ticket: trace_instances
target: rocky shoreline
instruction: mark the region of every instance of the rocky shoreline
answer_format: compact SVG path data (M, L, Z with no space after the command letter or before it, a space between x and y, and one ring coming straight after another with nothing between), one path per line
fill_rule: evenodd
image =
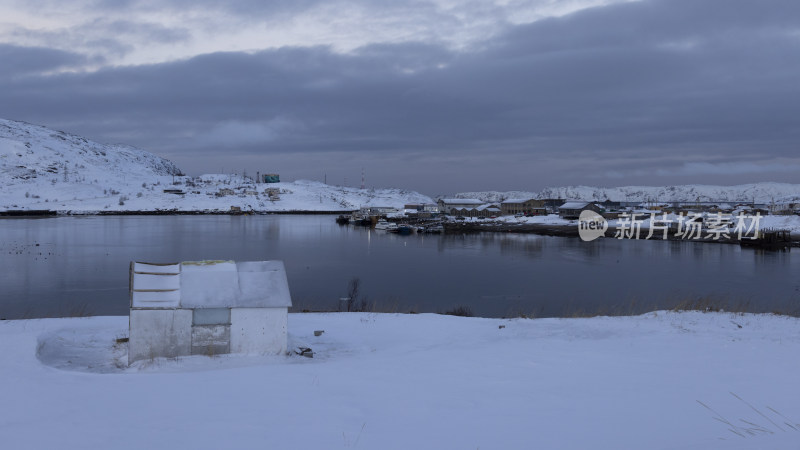
M353 211L333 210L323 210L319 211L311 210L291 210L269 211L231 211L209 210L129 210L107 211L75 211L31 210L8 210L4 211L0 211L0 217L45 217L68 216L127 216L132 215L143 216L166 215L327 215L348 214Z

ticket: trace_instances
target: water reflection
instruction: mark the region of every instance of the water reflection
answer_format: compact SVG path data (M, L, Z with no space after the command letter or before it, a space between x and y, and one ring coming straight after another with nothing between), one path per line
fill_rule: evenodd
M358 227L336 225L332 216L208 216L138 217L134 216L0 220L0 296L0 317L11 318L85 314L127 314L128 265L131 260L159 262L206 259L260 260L284 259L296 309L331 309L346 292L350 279L359 278L365 300L376 303L379 310L441 312L463 304L481 316L527 315L546 316L602 312L636 312L673 305L679 302L716 296L721 301L749 305L750 310L796 309L800 303L797 252L761 252L732 245L653 240L645 241L602 239L587 243L578 239L521 234L495 233L402 236Z

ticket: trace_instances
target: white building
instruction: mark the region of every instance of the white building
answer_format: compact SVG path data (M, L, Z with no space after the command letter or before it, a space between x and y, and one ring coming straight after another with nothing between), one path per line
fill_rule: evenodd
M400 211L398 208L389 206L365 206L360 209L360 213L364 215L376 216L380 216L399 213Z
M169 264L157 264L132 262L130 268L130 326L128 364L137 360L202 354L209 355L228 353L279 354L286 352L288 311L291 301L284 265L281 261L236 262L232 261L201 261Z
M437 203L440 212L448 215L452 214L452 210L467 208L476 208L486 203L477 199L439 199Z

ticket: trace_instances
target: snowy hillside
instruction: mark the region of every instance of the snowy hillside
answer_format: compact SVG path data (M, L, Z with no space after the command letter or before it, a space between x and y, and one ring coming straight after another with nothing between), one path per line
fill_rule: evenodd
M764 182L732 186L691 185L659 187L649 186L627 186L611 188L604 188L584 186L550 187L538 192L514 191L502 192L494 191L457 193L456 198L476 198L489 202L496 202L511 198L559 198L591 201L595 200L630 201L679 201L683 202L698 201L744 201L760 203L786 203L800 201L800 184Z
M17 184L27 181L35 182L57 180L78 183L90 183L111 178L120 178L124 177L139 178L179 174L180 170L170 161L132 147L120 145L99 144L78 136L25 123L0 119L0 172L7 183Z
M395 189L361 189L331 186L311 181L297 181L289 183L257 184L252 180L238 175L206 175L199 177L182 177L180 169L168 160L129 146L101 144L81 137L25 123L0 119L0 210L45 210L78 214L121 211L230 211L232 206L247 211L272 212L311 211L347 211L366 206L386 206L401 207L405 204L432 202L429 197L410 191Z

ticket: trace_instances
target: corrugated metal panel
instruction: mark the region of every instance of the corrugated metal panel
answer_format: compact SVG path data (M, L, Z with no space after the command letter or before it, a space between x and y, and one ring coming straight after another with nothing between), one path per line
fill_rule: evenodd
M130 337L128 349L128 358L129 364L137 360L148 359L159 357L173 357L191 355L191 322L192 316L191 311L178 309L166 310L144 309L133 309L130 313Z
M143 291L147 290L151 291L155 290L159 291L170 290L176 290L180 289L180 274L172 275L142 274L134 272L133 278L134 290Z
M180 306L181 295L180 290L180 264L157 264L136 262L132 264L131 285L131 307L136 308L176 308Z
M202 325L192 327L192 338L191 353L194 355L206 355L211 356L217 354L225 354L230 353L230 325Z
M191 308L244 307L291 307L291 298L283 261L264 261L248 262L218 261L220 262L182 263L181 284L181 307Z
M159 264L153 263L147 263L135 262L133 270L138 273L146 273L169 274L176 274L180 273L180 263Z
M137 308L176 308L180 306L180 291L177 290L173 291L156 292L150 291L132 291L132 307Z
M230 351L234 353L269 354L282 354L286 352L287 346L287 335L288 317L286 308L236 308L231 311L230 346Z
M182 262L181 290L182 294L181 306L189 308L204 308L227 307L235 306L236 298L238 294L238 281L236 265L233 261L210 261L206 262Z
M284 265L282 261L262 261L258 262L237 262L240 294L236 302L236 307L288 307L292 306L289 288Z

